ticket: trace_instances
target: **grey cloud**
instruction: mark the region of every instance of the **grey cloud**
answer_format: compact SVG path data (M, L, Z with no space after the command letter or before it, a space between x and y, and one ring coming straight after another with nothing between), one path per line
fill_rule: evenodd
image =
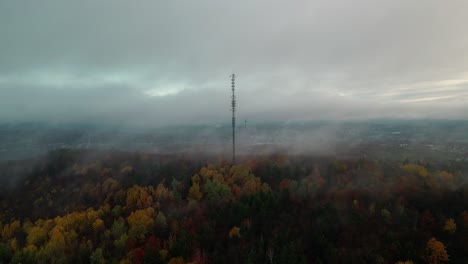
M253 120L336 119L404 117L466 118L466 84L443 84L444 81L455 79L468 81L468 39L465 26L468 22L466 1L354 1L211 1L73 1L1 1L0 6L0 119L81 120L105 120L165 124L191 122L224 122L229 115L229 75L233 70L238 74L239 114Z

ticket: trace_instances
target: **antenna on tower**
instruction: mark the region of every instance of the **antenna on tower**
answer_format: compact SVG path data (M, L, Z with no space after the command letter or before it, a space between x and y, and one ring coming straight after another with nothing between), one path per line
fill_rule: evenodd
M231 99L231 104L232 110L231 108L232 114L232 164L235 164L235 131L236 119L235 115L236 107L235 85L235 81L236 75L233 73L231 76L231 88L232 92Z

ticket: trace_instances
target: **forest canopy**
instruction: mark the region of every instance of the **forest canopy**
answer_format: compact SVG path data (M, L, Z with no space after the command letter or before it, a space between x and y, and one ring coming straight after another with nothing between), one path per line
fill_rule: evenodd
M449 263L462 263L467 260L468 244L468 187L466 179L468 164L450 162L412 161L388 161L364 159L342 159L327 157L272 155L261 157L245 157L234 166L216 158L208 159L143 153L105 152L92 156L91 152L74 150L59 150L38 161L15 161L23 166L31 165L31 171L19 178L14 188L5 188L1 195L1 222L0 263ZM13 164L2 163L4 169Z

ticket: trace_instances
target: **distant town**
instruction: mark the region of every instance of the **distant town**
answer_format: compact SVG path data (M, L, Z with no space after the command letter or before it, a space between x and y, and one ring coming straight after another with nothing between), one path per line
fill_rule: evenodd
M405 160L438 159L458 161L468 161L468 121L445 121L419 120L414 121L327 122L323 121L298 123L284 122L268 123L242 122L237 128L238 155L283 153L300 155L310 154L345 157L349 155L353 157L360 156L364 158ZM17 124L0 124L0 160L15 160L34 157L56 149L93 149L135 151L144 151L163 154L180 153L201 153L209 155L219 155L229 157L231 138L230 124L222 124L183 126L160 128L129 129L120 127L107 127L87 125L51 125L27 123Z

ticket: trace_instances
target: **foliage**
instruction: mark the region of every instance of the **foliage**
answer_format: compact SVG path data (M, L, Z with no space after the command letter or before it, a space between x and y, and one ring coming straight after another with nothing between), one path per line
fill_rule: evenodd
M424 162L404 163L386 161L277 156L251 159L234 166L221 162L205 162L142 154L115 154L94 159L77 158L69 154L54 156L43 164L27 178L28 183L20 184L0 201L3 210L0 216L0 263L269 263L400 263L407 264L423 260L428 263L444 263L450 261L454 263L467 263L468 237L468 187L465 183L468 165ZM71 167L57 166L55 162L65 162Z
M456 224L454 219L450 218L451 219L447 219L444 226L444 231L445 231L451 234L454 234L456 230Z
M239 238L241 237L240 232L240 228L235 226L232 228L231 229L228 234L229 238L233 238L235 237Z
M129 208L134 208L141 209L146 208L152 205L153 201L153 197L151 195L152 189L151 185L150 187L143 187L136 185L135 185L127 190L126 207Z
M27 230L27 237L26 239L28 244L38 246L42 245L47 239L47 232L43 227L37 226L33 226Z
M191 199L195 199L193 200L200 201L202 199L203 195L201 191L200 192L200 187L199 183L193 183L189 190L189 195L187 196Z
M432 238L427 242L426 249L424 258L428 264L436 264L445 263L449 261L449 256L447 252L443 243L439 241L434 238Z
M103 255L103 250L101 248L97 248L90 257L90 263L93 264L105 264L106 262Z
M208 200L217 202L219 201L223 201L227 199L231 196L231 191L229 187L223 184L218 180L216 179L212 179L214 180L207 180L204 186L204 191Z
M127 221L129 225L129 233L130 237L137 239L142 240L148 232L154 225L154 218L155 212L153 208L149 207L149 208L134 211L128 216Z
M161 211L159 212L158 213L156 219L156 223L159 228L163 228L163 229L167 227L167 222L166 217L162 211Z
M406 164L401 166L401 169L406 172L417 175L423 177L427 177L429 174L426 168L420 165L414 164Z

